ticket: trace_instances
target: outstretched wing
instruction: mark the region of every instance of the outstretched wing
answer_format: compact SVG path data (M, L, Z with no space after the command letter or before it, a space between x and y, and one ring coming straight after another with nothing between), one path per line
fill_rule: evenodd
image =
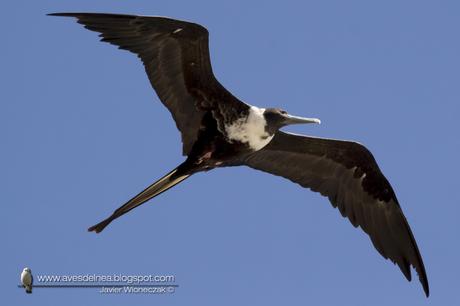
M427 296L429 295L429 286L423 262L415 240L408 223L399 205L393 189L381 172L372 154L363 145L353 142L314 138L286 133L279 131L267 146L247 157L243 163L253 168L286 178L304 187L320 193L324 196L328 197L333 206L338 208L342 215L348 218L355 227L360 226L370 237L375 247L384 258L390 259L399 266L404 275L410 282L411 278L410 264L414 267L418 274L420 281Z
M213 74L210 59L208 43L208 31L200 25L193 23L162 17L153 17L117 14L83 13L55 13L49 15L56 16L76 17L79 23L84 25L87 29L101 33L102 41L110 43L137 54L144 64L146 72L153 87L161 100L171 113L182 136L183 148L183 154L188 155L197 137L201 122L205 111L210 110L218 116L222 113L218 110L227 107L247 109L247 105L241 102L231 95L216 79Z

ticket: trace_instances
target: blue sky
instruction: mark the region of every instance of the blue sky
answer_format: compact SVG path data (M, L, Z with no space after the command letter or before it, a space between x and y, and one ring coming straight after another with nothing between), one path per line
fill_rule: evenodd
M120 305L132 302L141 305L452 305L460 303L457 291L460 271L458 174L460 77L459 1L280 1L275 3L239 1L60 1L2 1L2 27L0 112L1 164L0 180L3 214L0 229L3 233L1 285L5 304L47 305L52 304L79 305L91 303ZM408 283L396 266L380 257L364 233L352 227L324 198L283 179L246 168L221 169L205 174L198 174L177 187L116 221L100 235L86 232L87 227L101 220L132 196L183 161L179 135L170 116L153 91L136 56L99 42L96 34L85 30L70 19L46 17L46 13L67 11L112 12L168 16L197 22L209 28L212 65L219 80L240 99L259 106L279 106L294 114L321 118L323 125L291 127L286 130L318 136L357 140L369 147L394 188L423 255L431 287L431 297L426 300L418 280ZM173 295L138 294L104 295L93 289L38 289L30 296L17 288L20 271L28 265L34 274L174 274L179 287Z

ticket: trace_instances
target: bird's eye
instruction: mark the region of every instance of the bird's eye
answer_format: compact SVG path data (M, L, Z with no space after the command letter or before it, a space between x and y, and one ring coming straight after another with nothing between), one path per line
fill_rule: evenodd
M280 110L280 113L284 115L288 114L287 113L286 111L282 110Z

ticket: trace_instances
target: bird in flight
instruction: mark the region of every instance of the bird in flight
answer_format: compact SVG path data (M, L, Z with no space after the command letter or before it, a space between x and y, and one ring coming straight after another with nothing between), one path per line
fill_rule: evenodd
M416 270L426 295L429 296L429 286L423 262L414 237L391 186L380 170L372 154L362 145L356 142L311 137L283 132L280 128L293 124L320 123L319 119L298 117L276 108L259 108L241 101L224 88L215 77L212 71L208 42L208 30L199 24L163 17L94 13L55 13L51 16L75 17L87 29L100 33L101 40L136 54L142 61L151 84L162 102L170 112L181 134L185 161L116 210L106 219L87 230L99 233L114 220L183 181L195 173L211 170L218 167L246 166L285 178L321 194L329 199L333 206L356 227L360 226L369 236L374 246L383 257L397 264L407 279L411 280L411 265Z

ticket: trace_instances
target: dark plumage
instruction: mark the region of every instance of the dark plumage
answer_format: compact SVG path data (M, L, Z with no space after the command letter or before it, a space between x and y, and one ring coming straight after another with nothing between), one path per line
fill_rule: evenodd
M161 17L149 17L113 14L73 13L58 13L49 15L74 17L89 30L99 32L102 40L134 53L142 60L151 83L163 103L171 113L182 136L183 154L188 157L183 163L115 211L110 217L88 230L100 232L113 220L186 179L194 173L219 167L244 165L285 178L328 197L331 202L355 227L360 226L370 237L372 242L381 255L397 264L407 279L411 279L410 265L415 268L427 297L429 293L428 281L422 259L413 235L391 186L380 170L371 153L363 146L355 142L315 138L278 131L283 126L299 123L319 123L319 120L292 116L279 109L260 109L242 102L225 89L213 76L208 47L208 31L198 24Z

